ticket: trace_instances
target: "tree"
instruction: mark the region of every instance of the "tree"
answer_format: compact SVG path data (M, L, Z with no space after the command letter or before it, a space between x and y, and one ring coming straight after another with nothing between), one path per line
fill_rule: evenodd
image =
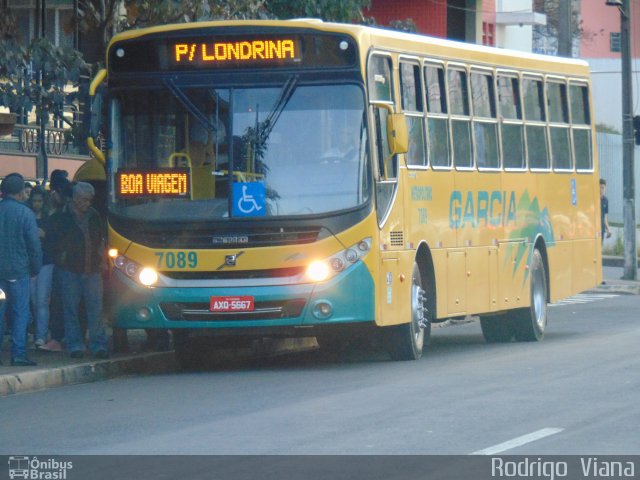
M417 26L412 18L408 18L404 20L394 20L390 22L389 27L392 29L409 33L415 33L418 31Z
M45 38L35 38L26 43L20 36L11 10L0 7L0 106L8 107L12 112L22 109L31 110L35 105L38 109L38 116L49 113L61 115L65 100L72 101L76 98L76 91L67 87L79 85L80 77L89 73L88 65L84 61L81 54L75 50L58 48Z
M546 14L547 25L534 27L534 40L535 50L541 53L571 56L574 43L579 39L590 39L602 33L585 30L580 15L580 0L534 0L533 11Z
M26 46L13 39L5 39L0 41L0 105L7 107L12 111L30 110L36 105L38 116L50 113L61 115L65 100L74 101L77 92L68 88L69 84L78 87L81 75L88 73L88 66L77 51L57 48L46 39L36 38Z
M363 12L364 8L369 8L371 4L371 0L268 0L266 4L268 11L276 17L281 19L304 17L320 18L324 20L331 21L353 23L362 23L365 19Z
M39 137L39 158L37 164L37 171L39 176L47 177L47 159L46 155L44 129L52 115L64 121L63 111L65 104L75 101L81 76L89 73L88 65L84 61L81 54L75 50L58 48L45 38L36 38L25 44L19 36L12 13L5 9L0 9L0 53L0 106L7 107L13 112L30 112L35 106L37 122L40 128Z

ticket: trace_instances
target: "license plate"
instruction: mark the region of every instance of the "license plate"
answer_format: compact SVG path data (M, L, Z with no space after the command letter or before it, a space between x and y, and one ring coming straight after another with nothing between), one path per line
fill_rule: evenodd
M210 312L247 312L254 311L254 298L251 296L216 296L210 298Z

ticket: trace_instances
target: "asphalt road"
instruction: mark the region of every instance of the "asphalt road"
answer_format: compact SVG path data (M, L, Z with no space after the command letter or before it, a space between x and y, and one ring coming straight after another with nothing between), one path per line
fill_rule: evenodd
M485 344L478 322L435 329L427 355L418 362L391 362L384 352L352 349L337 357L318 351L245 364L231 364L208 371L126 378L0 398L0 454L215 454L469 454L473 453L530 454L640 454L640 401L640 296L585 295L550 308L550 323L543 343Z

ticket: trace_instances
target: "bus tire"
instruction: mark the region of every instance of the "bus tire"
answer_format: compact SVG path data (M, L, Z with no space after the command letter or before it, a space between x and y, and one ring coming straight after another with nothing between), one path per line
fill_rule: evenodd
M422 356L424 347L430 335L431 322L429 317L430 313L426 311L427 302L426 293L422 287L422 280L418 264L414 263L412 275L411 296L411 321L408 323L387 328L387 349L392 359L398 361L418 360Z
M540 341L543 339L548 319L548 315L547 306L548 302L547 289L547 280L544 261L541 254L537 248L533 252L532 262L530 268L530 307L516 310L513 316L514 333L517 341Z
M512 319L506 314L498 314L500 315L484 316L480 317L480 322L483 335L487 343L505 343L511 341L514 336L514 328Z

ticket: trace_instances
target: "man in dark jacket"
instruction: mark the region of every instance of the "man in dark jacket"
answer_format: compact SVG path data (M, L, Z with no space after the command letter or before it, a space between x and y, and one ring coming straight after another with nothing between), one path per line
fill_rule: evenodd
M66 345L72 358L82 358L84 354L84 344L78 316L80 303L84 299L89 333L89 351L97 358L108 358L108 350L106 330L102 318L102 302L103 288L101 271L104 259L104 229L101 218L91 205L95 192L93 186L84 182L79 182L73 187L72 200L59 211L51 216L49 234L54 261L61 281Z
M15 366L33 366L37 364L26 357L27 328L30 317L30 277L38 274L42 264L42 252L35 215L24 203L24 179L21 174L13 173L3 179L0 188L4 199L0 203L0 289L4 290L8 297L8 302L0 307L0 348L4 337L5 319L5 311L7 307L11 309L12 331L11 364Z

